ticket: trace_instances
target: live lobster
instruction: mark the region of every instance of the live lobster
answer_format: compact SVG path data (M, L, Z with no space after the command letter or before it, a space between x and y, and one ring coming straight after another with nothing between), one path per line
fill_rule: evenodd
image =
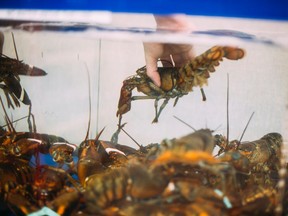
M238 60L244 57L245 53L243 49L235 47L225 46L214 46L185 64L183 67L158 67L158 71L161 79L161 86L159 87L154 84L152 80L148 77L145 66L138 69L135 75L129 77L123 81L123 85L121 89L119 102L118 103L118 110L116 115L119 116L119 126L120 126L122 115L128 112L131 108L131 102L134 100L151 99L155 99L155 117L152 123L156 123L163 109L171 98L175 98L174 106L176 105L179 98L187 94L193 90L193 87L200 87L203 99L203 100L207 100L202 87L208 84L208 78L210 77L210 73L215 71L215 66L218 66L220 61L224 58L231 60ZM146 95L144 96L132 96L132 92L134 88ZM158 110L158 102L161 98L165 100Z

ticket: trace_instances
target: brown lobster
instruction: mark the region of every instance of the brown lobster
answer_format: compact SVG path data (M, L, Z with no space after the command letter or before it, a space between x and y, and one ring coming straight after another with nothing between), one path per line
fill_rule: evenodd
M178 99L192 91L193 87L200 86L203 100L207 100L202 87L208 83L207 80L210 76L209 72L214 72L215 68L214 67L219 65L219 61L225 58L232 60L237 60L243 58L244 54L244 50L240 48L227 46L214 46L202 54L194 58L182 67L158 67L158 71L161 79L161 87L156 86L153 82L147 75L145 66L136 71L137 75L132 76L123 81L123 85L121 89L120 97L118 105L118 110L116 115L119 116L119 124L121 121L122 115L128 112L131 108L131 102L134 100L151 99L155 99L155 110L156 114L153 123L158 122L158 118L168 102L171 98L175 98L174 107L177 103ZM143 93L147 96L132 96L132 92L135 87L138 91ZM165 100L158 110L158 102L161 98Z
M0 88L4 91L7 101L8 106L14 108L14 103L16 107L20 107L20 101L27 105L31 105L30 99L25 89L21 86L20 81L19 75L36 76L44 76L48 74L43 70L34 66L26 64L19 60L14 39L14 35L12 34L15 51L17 59L11 58L1 53L0 54ZM0 40L0 47L3 46L4 41Z
M32 107L32 103L26 91L21 84L19 75L34 76L44 76L48 74L45 71L39 68L32 65L27 64L19 60L17 52L13 32L12 34L13 42L17 59L14 59L2 54L2 49L4 41L4 37L0 35L0 89L3 90L6 97L8 107L12 107L14 110L15 106L20 108L20 101L24 104L29 106L29 114L28 121L29 131L32 132L32 125L30 117L33 116L31 112ZM35 127L33 131L36 131Z

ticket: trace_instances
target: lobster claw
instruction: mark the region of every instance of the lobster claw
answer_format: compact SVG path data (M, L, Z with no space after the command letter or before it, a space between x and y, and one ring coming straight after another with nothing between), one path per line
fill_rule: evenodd
M23 65L19 71L18 72L19 75L36 76L44 76L48 74L44 71L45 70L39 68L32 65L30 65L22 63Z
M18 58L16 59L11 58L5 55L0 53L1 65L0 63L1 79L0 77L1 81L0 87L4 92L6 96L8 104L8 106L14 108L14 106L11 100L11 97L16 107L20 107L20 103L16 100L18 100L22 102L26 105L31 105L31 102L27 93L23 87L21 85L19 75L34 76L44 76L48 74L43 70L39 68L32 65L26 64L21 61L18 60Z
M118 116L128 112L131 108L131 100L132 94L131 90L127 89L125 83L124 83L121 89L119 102L118 103L118 108L116 116L118 117Z
M55 162L59 163L63 163L70 164L73 162L73 152L77 149L76 145L75 145L68 143L62 142L58 142L60 143L55 143L49 148L49 152Z
M111 166L116 167L120 167L127 163L128 159L125 153L119 149L117 149L116 145L104 141L100 141L101 150L99 150L101 155L102 155L102 160L105 165L105 166L109 167ZM104 153L103 151L104 149Z

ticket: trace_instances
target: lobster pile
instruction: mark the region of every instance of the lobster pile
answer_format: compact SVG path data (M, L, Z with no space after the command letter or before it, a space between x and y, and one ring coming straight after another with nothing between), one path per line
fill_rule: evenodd
M159 144L150 144L137 150L127 146L100 140L99 136L91 140L84 140L79 146L75 146L54 136L43 134L18 133L4 132L1 137L0 186L2 211L9 207L15 215L25 215L48 209L60 215L252 215L279 215L283 212L287 213L287 209L282 209L287 203L283 202L283 195L287 196L285 187L286 177L286 167L282 160L281 149L283 143L282 136L277 133L270 133L257 140L250 142L241 143L237 149L230 148L218 157L212 155L213 149L219 145L219 135L213 135L209 129L201 129L183 137L170 140L164 140ZM37 154L37 152L48 154L59 163L58 167L38 164L32 165L30 157Z
M214 134L210 129L201 129L182 137L170 140L166 139L159 143L141 146L137 149L117 143L117 135L124 126L120 124L122 115L130 110L132 100L143 99L156 99L155 107L156 113L154 122L158 121L159 116L169 99L176 98L175 105L180 97L187 94L196 86L202 87L207 81L209 75L224 57L231 60L241 59L244 55L244 51L238 48L217 46L210 49L181 68L159 68L163 86L157 88L147 76L145 68L138 69L137 75L125 80L121 92L117 114L120 118L118 130L112 141L99 140L102 131L93 139L88 139L88 134L82 143L78 145L70 142L64 138L53 135L36 133L36 129L28 132L17 132L7 114L1 98L1 103L5 116L7 128L1 127L0 134L0 212L17 215L97 215L158 215L233 215L280 215L288 213L286 163L281 152L283 140L279 133L269 133L254 141L242 143L238 141L229 142L222 134ZM0 87L4 90L8 103L12 106L11 96L15 106L19 105L20 98L10 81L20 86L17 71L9 71L6 66L8 57L2 55L0 65ZM55 166L40 163L39 154L54 160ZM148 96L140 97L132 97L132 91L135 87ZM163 98L164 102L158 111L157 102ZM216 148L220 148L218 156L212 156ZM15 60L20 65L25 66L22 62ZM15 64L12 60L9 64Z

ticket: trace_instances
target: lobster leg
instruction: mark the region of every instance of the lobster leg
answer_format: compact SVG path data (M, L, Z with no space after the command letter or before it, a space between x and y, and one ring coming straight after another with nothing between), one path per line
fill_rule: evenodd
M161 100L161 96L159 99L159 96L133 96L132 98L131 96L131 101L136 100L154 99L155 99L154 108L155 106L155 117L153 121L151 122L153 123L157 123L158 121L158 119L163 109L164 109L168 102L170 98L166 98L160 107L158 111L158 102L160 98Z
M135 96L131 97L132 102L134 100L138 100L153 99L157 99L160 97L158 96Z
M160 110L157 110L158 106L158 103L159 99L158 97L155 101L154 105L155 109L155 114L156 112L154 120L153 119L152 123L157 123L158 121L158 119L163 109L164 109L168 102L170 98L166 98L163 102L159 109Z
M32 112L32 103L30 103L29 108L28 116L27 120L29 131L30 132L36 132L36 126L33 124L33 127L31 121L31 115L32 117L33 115ZM34 124L35 122L34 116L33 119Z
M206 101L206 96L203 88L200 88L201 93L202 97L202 101Z
M8 108L11 107L14 109L15 107L20 107L20 105L19 100L17 95L12 92L11 91L8 87L7 85L0 84L0 88L3 89L4 93L5 94L8 106ZM29 110L27 122L28 122L29 131L32 132L32 130L31 115L33 118L32 112L31 114L32 104L25 90L23 89L22 88L25 100L27 103L24 104L29 105ZM36 130L34 125L34 133L35 131L36 133L35 129ZM14 101L15 106L13 104ZM24 103L23 100L22 102ZM13 99L13 103L12 101Z
M115 144L119 143L118 142L118 137L122 129L126 124L127 123L121 124L122 116L122 115L119 116L118 129L113 134L110 141Z
M3 90L5 94L8 106L8 108L12 107L13 109L15 108L11 100L11 97L13 101L16 106L16 107L20 107L20 104L16 96L10 92L6 85L0 84L0 88L3 89Z

